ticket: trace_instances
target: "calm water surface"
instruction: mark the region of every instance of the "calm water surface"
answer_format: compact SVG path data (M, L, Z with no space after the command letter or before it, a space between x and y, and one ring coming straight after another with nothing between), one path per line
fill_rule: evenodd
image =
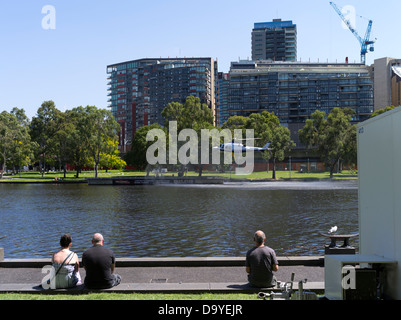
M106 186L35 184L0 184L1 203L0 208L0 236L8 235L0 241L0 246L5 248L5 258L47 258L57 249L60 236L69 232L73 238L73 249L80 255L90 244L91 235L100 231L105 237L105 244L120 257L136 257L243 256L253 244L252 239L254 231L261 229L267 233L267 244L276 250L277 255L322 255L328 240L319 234L337 224L341 234L358 232L358 201L357 182L311 182L305 183L276 182L272 183L240 183L214 186L193 185L187 186ZM358 239L352 239L351 244L358 248Z

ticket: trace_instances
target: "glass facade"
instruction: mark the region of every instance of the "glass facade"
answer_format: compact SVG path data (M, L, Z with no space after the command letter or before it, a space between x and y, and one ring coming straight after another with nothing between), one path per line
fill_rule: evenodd
M221 119L223 123L231 116L237 115L242 116L248 116L252 113L266 111L275 113L279 118L281 123L288 126L295 134L315 110L325 111L327 115L334 107L350 108L356 112L353 121L358 122L368 119L373 111L374 106L373 87L373 81L366 66L358 64L313 64L291 63L274 63L258 61L246 61L242 62L233 62L230 68L227 101L228 111ZM292 139L297 142L297 136Z
M177 102L184 103L187 96L193 95L198 97L215 113L218 96L217 62L210 58L187 58L180 59L143 59L107 66L109 93L109 106L114 116L121 126L120 139L120 150L124 152L130 144L133 136L137 128L155 123L164 124L164 120L160 114L169 102Z

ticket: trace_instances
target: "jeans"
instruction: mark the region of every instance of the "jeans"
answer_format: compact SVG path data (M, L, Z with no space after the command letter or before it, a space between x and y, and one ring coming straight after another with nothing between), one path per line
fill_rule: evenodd
M113 280L112 287L116 286L121 283L122 277L118 274L112 274Z

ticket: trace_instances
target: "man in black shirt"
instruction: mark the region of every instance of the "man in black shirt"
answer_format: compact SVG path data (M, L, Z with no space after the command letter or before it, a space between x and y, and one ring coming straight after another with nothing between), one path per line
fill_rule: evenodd
M251 285L257 287L271 287L275 286L277 281L273 273L278 271L278 263L276 255L274 250L265 245L266 237L263 231L259 230L254 234L254 239L256 246L247 252L246 259L246 270L248 274L248 279Z
M121 282L121 276L117 274L114 274L115 264L115 257L113 252L109 249L104 247L104 237L99 233L95 233L92 239L93 246L85 251L82 256L82 264L86 272L84 283L87 288L94 289L104 289L113 287L117 285Z

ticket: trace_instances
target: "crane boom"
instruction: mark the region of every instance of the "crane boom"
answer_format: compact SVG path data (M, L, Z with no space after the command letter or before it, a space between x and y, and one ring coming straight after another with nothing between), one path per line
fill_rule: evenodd
M342 12L337 6L334 2L330 2L330 4L334 9L357 39L359 42L361 46L361 63L366 64L366 55L368 52L369 47L370 51L374 51L374 41L369 40L370 38L373 22L374 21L370 20L369 21L366 33L364 39L361 37L352 25L349 19L346 19L346 18Z

